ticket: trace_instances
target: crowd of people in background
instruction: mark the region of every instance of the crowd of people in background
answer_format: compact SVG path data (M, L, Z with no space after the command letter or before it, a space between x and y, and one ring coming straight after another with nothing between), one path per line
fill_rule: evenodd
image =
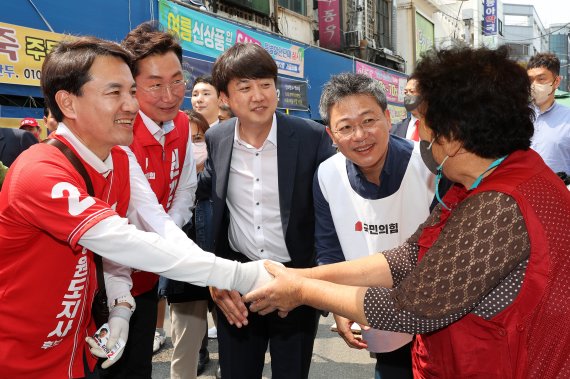
M533 56L525 69L510 59L506 49L456 47L425 53L408 79L403 95L408 117L393 124L382 84L364 74L342 73L332 76L322 90L319 109L322 123L277 112L277 64L261 45L237 43L217 58L210 75L189 79L182 67L182 48L174 36L148 21L131 30L120 44L87 36L60 42L43 63L41 85L46 101L43 120L46 139L39 121L26 116L17 128L0 128L0 374L10 378L151 378L153 355L165 344L164 318L168 308L172 335L171 378L196 378L209 363L208 336L218 338L217 379L261 378L268 350L273 378L308 378L319 316L332 311L339 335L351 349L367 349L376 360L375 371L362 374L380 379L445 378L569 377L570 328L565 327L570 308L568 300L570 265L570 109L555 102L554 94L560 83L560 60L548 52ZM105 287L109 310L104 347L95 338L96 324L91 314L94 294ZM189 90L192 109L180 109ZM353 335L354 323L361 325L362 337ZM216 324L208 331L208 311Z

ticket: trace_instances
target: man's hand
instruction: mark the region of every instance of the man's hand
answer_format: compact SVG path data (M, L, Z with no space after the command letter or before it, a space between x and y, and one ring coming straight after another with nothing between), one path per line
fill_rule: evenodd
M351 327L354 322L346 318L339 316L335 314L334 317L337 327L337 332L344 340L347 345L352 348L359 349L364 349L368 347L367 343L360 337L355 336L351 331Z
M106 347L111 351L116 345L120 345L120 341L122 339L123 345L128 341L129 321L132 313L129 305L127 306L117 305L111 309L108 322L109 326L109 338ZM91 353L100 358L107 358L107 354L97 343L92 337L87 337L85 341L89 344ZM104 361L101 366L103 369L107 368L119 360L123 353L123 348L111 359L109 358Z
M284 266L267 260L264 265L268 272L276 278L264 286L245 295L242 299L246 302L252 302L249 309L254 312L258 312L262 315L268 314L278 309L280 317L285 317L289 311L302 304L302 298L301 289L305 278L300 275L296 274L294 270L285 268Z
M230 324L230 325L234 325L239 328L248 324L247 315L248 317L248 310L241 298L239 292L235 290L231 291L218 289L214 287L210 287L210 292L213 300L222 311Z

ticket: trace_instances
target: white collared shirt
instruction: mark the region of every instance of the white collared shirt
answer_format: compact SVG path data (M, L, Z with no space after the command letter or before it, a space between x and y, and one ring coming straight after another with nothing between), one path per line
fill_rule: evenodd
M144 124L149 131L162 146L164 146L165 136L169 133L174 129L174 124L173 120L167 121L163 123L162 127L160 126L141 111L139 109L139 114L140 114Z
M197 186L197 182L196 165L192 149L191 133L189 133L186 151L183 165L178 185L171 205L167 213L179 227L183 227L192 217L192 211L195 201L195 194ZM175 127L173 120L164 122L161 127L141 111L139 111L144 124L149 131L164 148L165 136L172 131Z
M230 212L230 221L228 234L230 247L234 250L243 254L252 260L269 259L281 262L289 262L291 259L286 246L281 218L279 198L277 154L277 130L276 117L274 114L270 131L261 148L256 148L242 140L239 135L239 120L236 121L233 148L229 176L226 202Z
M69 129L63 122L60 122L55 133L65 138L72 146L86 163L93 167L97 172L106 177L113 171L113 162L110 153L104 162L80 141Z

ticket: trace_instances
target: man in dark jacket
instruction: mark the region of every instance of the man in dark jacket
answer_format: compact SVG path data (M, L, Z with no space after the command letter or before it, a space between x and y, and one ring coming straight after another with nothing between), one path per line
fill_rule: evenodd
M18 156L21 153L31 146L39 142L30 132L22 130L7 128L0 128L0 162L9 167Z

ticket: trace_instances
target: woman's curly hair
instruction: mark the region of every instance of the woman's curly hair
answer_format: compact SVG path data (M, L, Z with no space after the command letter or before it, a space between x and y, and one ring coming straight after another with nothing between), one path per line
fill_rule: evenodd
M509 59L507 47L503 47L493 50L486 48L473 49L465 47L454 47L449 49L429 52L423 56L414 72L424 103L423 112L427 126L433 130L435 138L444 137L462 142L465 149L483 158L495 158L506 155L514 151L528 149L533 132L534 111L530 107L530 83L525 69L515 62Z

